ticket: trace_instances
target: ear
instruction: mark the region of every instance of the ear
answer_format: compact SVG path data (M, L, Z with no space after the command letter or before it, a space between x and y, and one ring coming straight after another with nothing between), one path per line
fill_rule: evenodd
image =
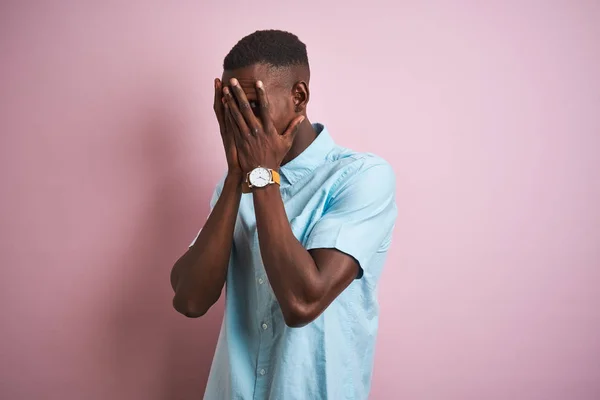
M304 114L309 100L310 94L308 84L304 81L298 81L293 85L292 90L293 99L294 105L294 111L300 114Z

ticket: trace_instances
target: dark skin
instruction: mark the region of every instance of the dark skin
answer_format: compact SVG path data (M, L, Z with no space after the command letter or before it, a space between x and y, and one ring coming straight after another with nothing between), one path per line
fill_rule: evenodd
M240 187L246 174L258 166L276 169L304 151L317 136L306 116L306 108L309 98L308 79L303 80L302 72L291 69L274 71L268 66L259 64L234 71L225 71L223 77L224 87L218 79L215 85L215 110L220 124L229 167L229 173L222 193L196 243L173 267L172 282L175 292L174 306L179 312L191 317L201 316L216 302L223 288L241 193ZM253 195L262 260L271 286L281 308L286 324L293 327L305 326L319 316L331 303L358 275L359 267L355 259L335 249L315 249L308 252L295 237L291 229L278 185L270 185L264 188L256 188Z

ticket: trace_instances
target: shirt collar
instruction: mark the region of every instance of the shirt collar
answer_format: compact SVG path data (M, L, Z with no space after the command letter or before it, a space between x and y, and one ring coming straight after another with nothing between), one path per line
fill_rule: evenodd
M322 124L314 122L313 127L317 133L317 137L302 153L292 160L281 167L280 172L290 184L293 184L305 176L309 174L326 160L327 156L334 148L335 144L326 127Z

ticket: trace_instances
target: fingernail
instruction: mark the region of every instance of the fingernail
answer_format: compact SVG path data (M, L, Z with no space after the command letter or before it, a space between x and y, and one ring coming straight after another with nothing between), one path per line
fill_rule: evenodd
M298 125L300 125L305 119L304 115L300 120Z
M218 86L219 80L217 77L214 81L215 88L219 87Z
M227 86L223 88L223 93L227 95L229 94L229 89Z
M239 83L238 82L236 78L232 78L230 81L233 86L235 86Z
M256 84L258 88L263 88L263 82L259 80L258 80Z

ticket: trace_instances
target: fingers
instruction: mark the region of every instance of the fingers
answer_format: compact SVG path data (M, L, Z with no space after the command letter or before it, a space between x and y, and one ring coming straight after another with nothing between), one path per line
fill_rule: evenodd
M305 116L298 116L289 124L287 129L285 131L282 136L283 139L287 140L291 144L295 137L298 132L301 123L305 120Z
M227 132L228 132L232 135L233 135L233 131L234 125L233 127L233 122L230 116L229 108L225 99L224 97L222 100L223 112L223 116L224 124L226 128Z
M215 89L214 100L214 109L220 128L224 122L223 114L222 91L222 85L220 80L217 77L214 82Z
M237 80L238 79L232 78L230 82L231 84L231 88L235 97L237 100L237 105L240 112L249 128L253 131L256 131L259 127L256 118L254 114L247 98L244 91Z
M224 97L223 101L224 109L224 118L228 132L232 135L235 142L238 147L242 145L243 139L241 134L239 128L236 123L230 109L229 102ZM224 95L227 91L227 87L223 89Z
M272 125L272 121L270 113L270 105L266 91L263 82L259 80L256 83L256 88L259 102L260 106L260 113L261 119L265 132L270 132L273 130L269 129Z
M224 86L223 91L226 102L226 105L228 108L233 120L237 126L239 133L243 135L250 135L250 129L245 120L244 117L240 111L230 89Z

